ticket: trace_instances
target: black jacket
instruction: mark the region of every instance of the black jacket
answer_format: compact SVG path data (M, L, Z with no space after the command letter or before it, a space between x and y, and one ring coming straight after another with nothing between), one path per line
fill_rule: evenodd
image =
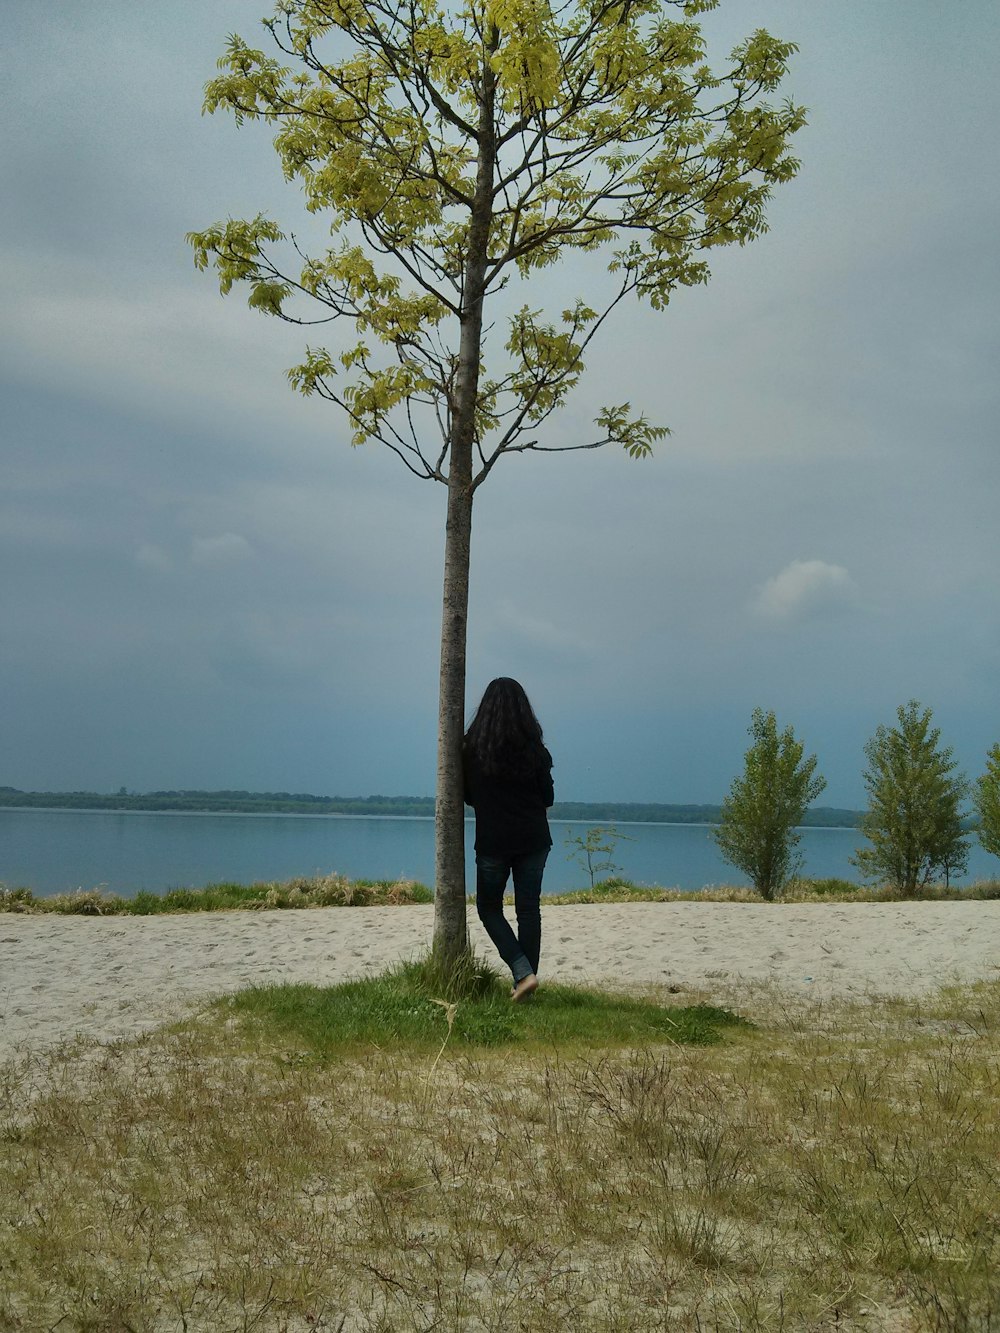
M529 777L510 778L484 774L474 755L467 751L463 754L465 803L474 809L476 817L475 850L486 855L505 857L540 851L553 845L545 810L554 802L551 755L545 749L544 760Z

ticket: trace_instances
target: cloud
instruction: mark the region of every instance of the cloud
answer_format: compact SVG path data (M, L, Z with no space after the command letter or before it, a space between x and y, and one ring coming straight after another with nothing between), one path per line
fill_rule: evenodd
M161 573L169 572L173 566L172 558L163 548L152 544L144 543L138 549L135 557L137 562L141 567Z
M227 532L216 536L192 539L191 548L191 561L196 565L206 567L219 567L237 563L249 557L252 553L252 548L246 538L231 532Z
M857 586L846 568L819 560L794 560L759 588L750 602L751 611L769 620L785 621L799 620L850 605L857 596Z

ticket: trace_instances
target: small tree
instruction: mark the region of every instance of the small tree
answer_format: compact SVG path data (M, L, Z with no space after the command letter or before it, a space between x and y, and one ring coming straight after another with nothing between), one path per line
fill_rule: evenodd
M595 826L587 829L585 835L568 835L565 840L565 845L570 848L567 859L575 862L582 866L589 874L592 889L599 874L611 875L622 868L612 860L618 842L622 840L630 840L627 835L623 835L613 826Z
M987 754L987 771L977 780L973 793L973 802L979 821L979 840L985 851L1000 857L1000 743L996 743Z
M930 727L932 712L913 700L897 709L898 727L880 727L864 748L869 767L863 778L869 794L869 808L860 826L871 846L859 849L852 860L867 880L882 880L908 897L933 880L965 872L969 844L963 834L961 806L969 788L964 776L957 774L951 748L939 748L940 729Z
M809 805L827 785L824 778L814 775L817 757L803 758L803 744L795 740L791 726L779 734L774 712L756 708L748 731L754 742L745 755L744 775L735 779L724 801L719 825L712 834L724 858L748 875L758 892L767 900L773 900L799 871L803 859L794 852L801 836L795 831Z

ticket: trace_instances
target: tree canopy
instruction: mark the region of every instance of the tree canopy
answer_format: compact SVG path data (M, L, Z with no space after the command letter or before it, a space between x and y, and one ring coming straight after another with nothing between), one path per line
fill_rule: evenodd
M334 244L311 256L270 218L232 219L190 235L199 267L215 264L223 293L246 282L251 307L294 322L315 323L346 316L359 336L346 347L312 346L288 377L297 389L338 402L351 417L354 443L380 439L419 476L447 481L449 445L459 404L460 351L445 333L467 314L471 282L487 297L504 292L501 333L485 336L472 424L478 455L475 488L503 453L621 444L633 455L643 455L667 431L633 412L629 403L608 403L597 415L590 438L567 446L542 429L583 374L585 350L613 308L631 292L660 310L676 287L707 281L706 251L726 243L745 243L765 230L764 204L774 184L791 178L797 167L786 140L805 121L802 108L763 100L779 86L794 46L757 30L735 50L723 75L709 70L696 16L718 0L576 0L560 5L538 0L478 0L458 10L429 1L285 0L263 24L278 51L272 55L233 35L205 94L205 109L280 125L274 142L286 178L301 183L308 211L328 219ZM603 253L612 281L599 308L580 296L549 316L536 303L538 274L571 251ZM470 273L469 257L481 248L481 274Z

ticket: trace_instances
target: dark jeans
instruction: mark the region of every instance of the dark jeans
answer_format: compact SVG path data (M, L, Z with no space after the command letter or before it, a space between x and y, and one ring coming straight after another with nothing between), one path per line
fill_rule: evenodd
M476 852L477 878L476 902L479 918L504 962L511 970L515 984L530 974L538 972L541 938L540 895L543 873L549 847L536 852L500 858ZM518 931L516 936L504 914L503 897L508 877L512 874Z

